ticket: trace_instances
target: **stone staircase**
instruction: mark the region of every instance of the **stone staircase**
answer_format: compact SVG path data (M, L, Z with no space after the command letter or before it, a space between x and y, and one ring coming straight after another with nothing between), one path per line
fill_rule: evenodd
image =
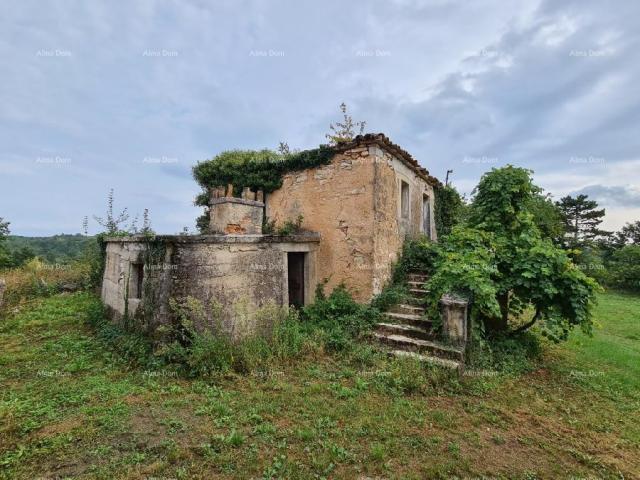
M464 350L459 347L451 346L439 341L433 329L432 321L424 316L425 312L424 303L428 290L424 289L424 284L428 279L428 275L422 272L413 272L408 275L408 282L410 296L405 302L392 306L384 315L384 320L376 325L374 337L388 348L391 354L399 356L408 356L450 368L461 369L464 363Z

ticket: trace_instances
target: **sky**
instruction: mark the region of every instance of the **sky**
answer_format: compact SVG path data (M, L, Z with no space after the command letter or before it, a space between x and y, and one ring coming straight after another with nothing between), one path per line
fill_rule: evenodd
M568 194L586 193L606 208L604 227L613 230L640 217L640 2L575 0L382 1L306 0L217 1L183 0L82 1L0 0L0 217L10 221L12 235L44 235L81 232L83 217L89 216L89 233L101 230L91 216L104 214L109 189L114 188L116 210L126 207L133 215L149 208L152 226L158 233L177 233L187 226L192 232L201 209L192 205L199 188L191 176L191 166L228 149L276 148L280 140L302 150L324 143L329 124L340 119L339 104L345 101L355 120L366 120L368 132L382 132L409 152L434 176L443 180L448 169L453 185L468 196L485 171L511 163L534 171L534 181L557 199Z

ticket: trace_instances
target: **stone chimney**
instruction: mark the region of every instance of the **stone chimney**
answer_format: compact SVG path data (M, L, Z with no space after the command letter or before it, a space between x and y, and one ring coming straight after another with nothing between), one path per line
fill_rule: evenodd
M241 198L233 197L233 185L229 184L225 187L215 187L210 190L210 215L209 232L215 234L241 235L246 234L262 234L262 229L264 210L263 191L253 192L247 187L243 187Z

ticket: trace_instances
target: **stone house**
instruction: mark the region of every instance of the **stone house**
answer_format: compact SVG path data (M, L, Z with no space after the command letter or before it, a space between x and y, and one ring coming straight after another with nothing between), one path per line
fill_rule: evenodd
M159 235L149 238L136 236L106 239L106 262L102 290L103 301L115 317L138 318L151 332L170 318L169 298L194 297L204 305L205 314L198 328L205 328L218 321L231 336L241 336L252 329L252 325L238 325L238 308L249 313L270 302L280 305L304 305L312 302L317 283L326 280L328 290L343 282L358 301L365 302L381 291L390 276L405 237L422 234L436 240L434 216L434 187L438 182L408 153L381 134L366 134L339 146L329 164L284 174L282 187L266 195L244 188L240 198L233 197L233 186L213 188L210 193L210 233L201 235ZM266 235L262 232L264 216L280 224L303 215L303 232L292 235ZM220 306L214 317L212 304Z

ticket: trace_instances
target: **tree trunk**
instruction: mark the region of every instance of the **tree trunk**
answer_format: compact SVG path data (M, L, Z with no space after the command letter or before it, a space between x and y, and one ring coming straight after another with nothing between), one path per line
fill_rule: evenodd
M489 318L485 319L485 325L488 331L494 333L504 332L507 331L508 327L509 299L509 292L505 292L505 293L498 295L497 300L500 308L501 316L499 317Z

